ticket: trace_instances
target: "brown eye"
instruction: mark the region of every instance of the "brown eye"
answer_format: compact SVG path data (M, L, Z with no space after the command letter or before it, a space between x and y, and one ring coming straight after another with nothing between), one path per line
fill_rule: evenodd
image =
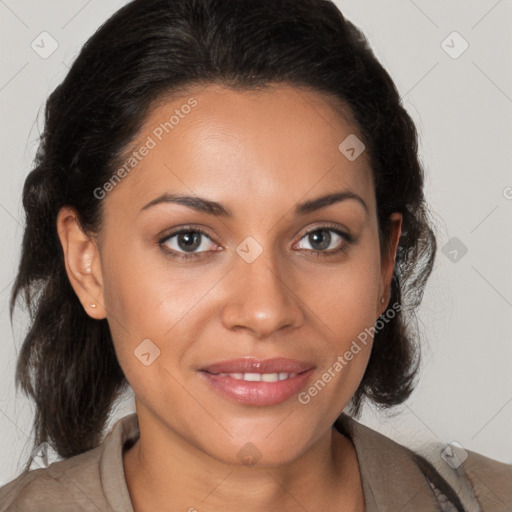
M203 235L199 233L195 232L188 232L186 233L181 233L176 236L177 246L181 249L187 252L192 252L196 250L201 244L201 239Z
M215 250L217 246L205 232L196 228L195 229L185 228L171 234L159 241L159 245L163 247L166 253L179 258L198 257L203 255L208 252Z
M304 246L298 248L316 252L324 252L331 254L344 249L346 244L350 242L350 237L347 235L336 229L325 227L316 229L305 234L301 241L305 240L309 246L304 247Z

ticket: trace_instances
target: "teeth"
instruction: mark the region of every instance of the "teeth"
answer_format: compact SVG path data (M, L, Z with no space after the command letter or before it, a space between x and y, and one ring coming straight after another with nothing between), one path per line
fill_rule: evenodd
M257 373L219 373L218 376L228 376L234 379L247 381L252 382L260 381L267 382L275 382L283 380L294 377L298 374L294 373L278 372L280 373L267 373L263 374Z
M262 374L256 373L245 373L243 376L243 380L248 381L261 381Z

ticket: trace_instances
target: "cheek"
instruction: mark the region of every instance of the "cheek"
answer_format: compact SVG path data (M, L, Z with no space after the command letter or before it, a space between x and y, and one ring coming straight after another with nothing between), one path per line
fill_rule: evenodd
M377 309L380 274L380 259L378 255L378 245L370 243L357 249L357 257L352 256L338 266L333 266L330 272L320 269L309 273L307 279L302 277L302 291L299 295L308 298L304 301L311 306L313 320L317 325L318 330L324 332L327 340L323 348L325 352L318 378L306 391L301 403L311 405L313 409L322 408L334 411L342 409L356 391L363 376L371 353L375 323L378 317Z
M378 316L377 308L380 277L380 259L378 253L378 245L367 236L365 242L353 247L345 259L338 264L329 266L310 266L307 272L299 272L300 280L301 296L314 313L325 325L327 333L333 340L338 349L342 349L347 342L355 337L367 327L373 326Z
M137 374L142 371L146 379L145 364L159 358L159 364L165 364L165 368L172 372L177 371L183 357L189 351L192 340L198 339L201 324L196 315L203 310L208 301L203 298L219 279L212 271L207 273L188 268L172 266L163 258L148 258L131 250L129 257L125 256L117 258L111 253L110 260L104 263L104 296L108 320L119 362L127 377L131 374L131 379L137 379Z

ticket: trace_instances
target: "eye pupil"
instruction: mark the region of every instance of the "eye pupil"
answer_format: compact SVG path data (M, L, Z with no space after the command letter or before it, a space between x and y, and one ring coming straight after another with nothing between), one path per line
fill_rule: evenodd
M331 240L331 236L329 230L322 229L309 234L309 240L314 250L324 250L328 248L330 244ZM320 244L320 246L315 247L315 244Z
M194 251L200 245L200 241L201 233L193 232L188 232L184 233L179 233L177 241L180 248L185 251Z

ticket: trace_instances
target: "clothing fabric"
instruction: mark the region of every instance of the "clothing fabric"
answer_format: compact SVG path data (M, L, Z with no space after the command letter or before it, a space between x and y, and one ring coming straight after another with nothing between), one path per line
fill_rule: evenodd
M365 502L365 512L433 512L458 510L446 495L451 493L454 501L459 500L463 512L512 512L512 465L505 464L470 451L466 460L455 471L438 456L444 466L433 455L435 450L422 456L343 414L334 425L340 432L350 437L356 449L362 479ZM94 449L74 457L52 463L48 467L29 471L0 488L0 512L83 512L134 512L124 474L123 463L123 450L135 442L139 435L137 415L133 413L119 420L107 435L101 445Z

